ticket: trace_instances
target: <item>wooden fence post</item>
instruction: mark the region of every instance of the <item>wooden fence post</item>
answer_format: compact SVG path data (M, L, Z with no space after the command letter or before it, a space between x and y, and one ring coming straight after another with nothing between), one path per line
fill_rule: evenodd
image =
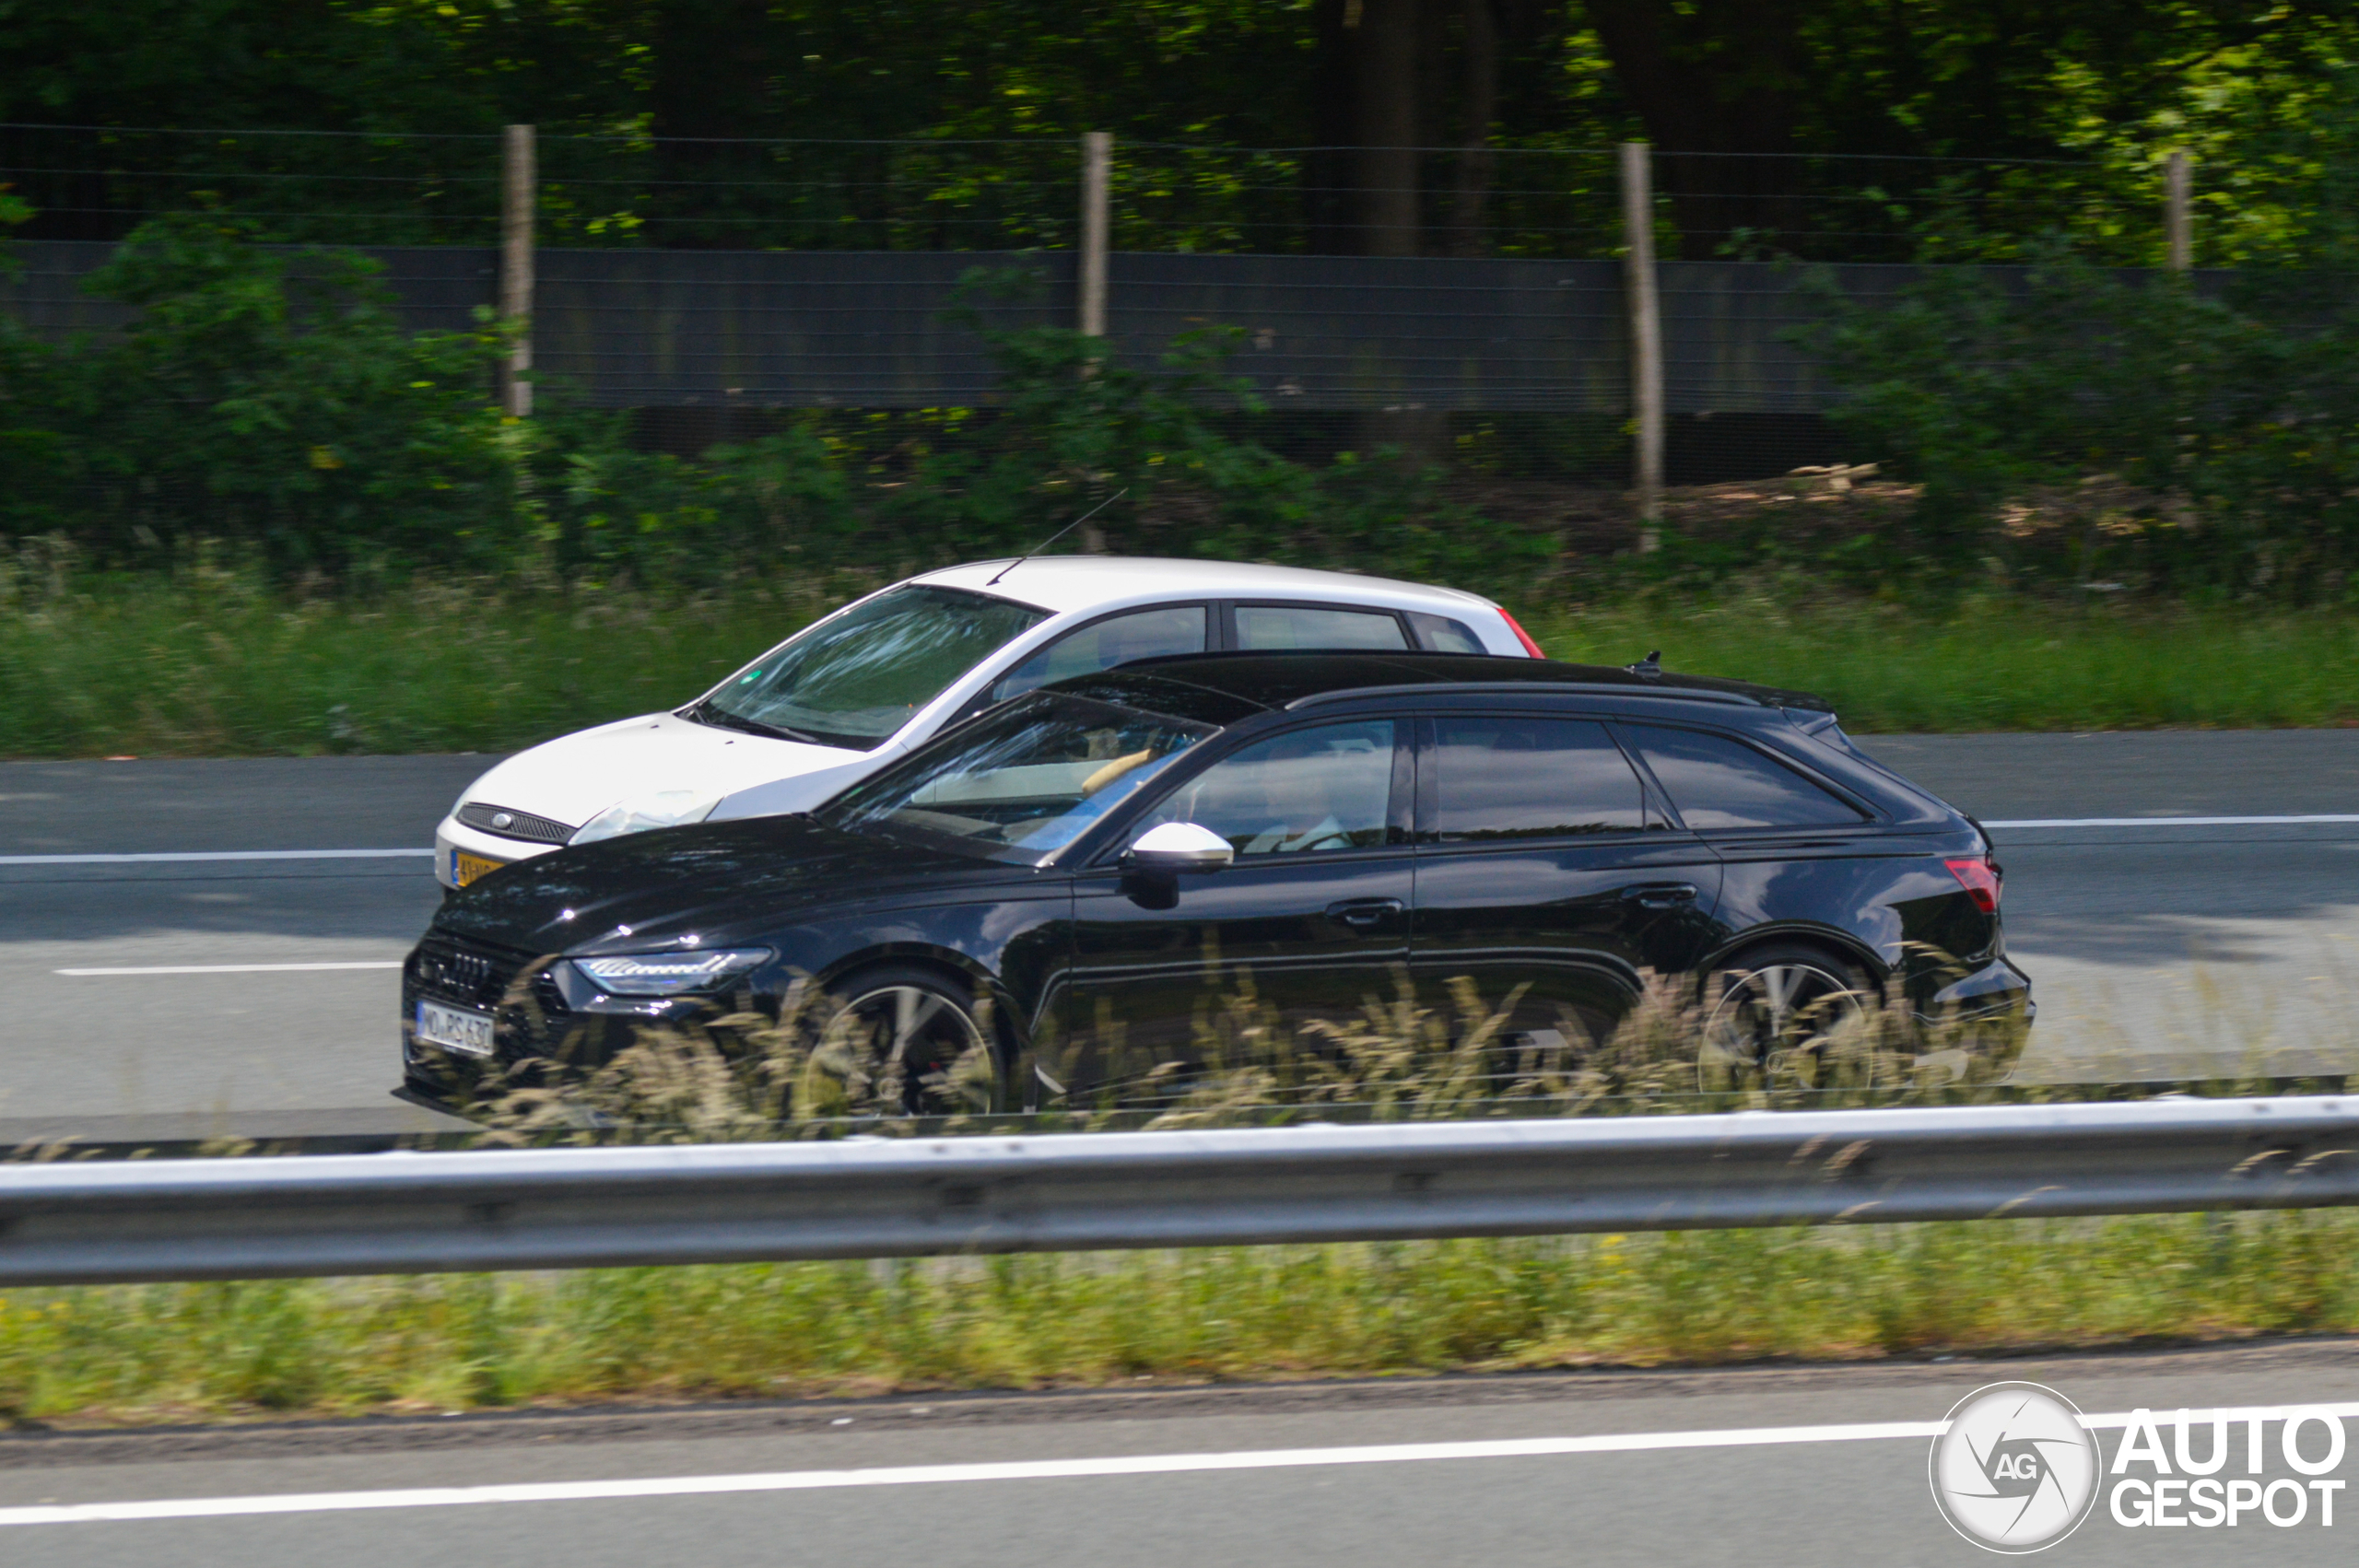
M2187 153L2181 148L2169 153L2165 168L2165 220L2169 270L2183 275L2191 269L2190 161Z
M531 320L534 310L536 170L534 127L527 123L506 126L503 140L501 223L502 251L499 313L501 322L516 333L500 374L500 401L503 413L513 417L529 417L533 409Z
M1109 132L1084 133L1079 272L1078 329L1086 335L1103 337L1106 331L1107 274L1109 220L1109 181L1112 136Z
M1659 548L1664 441L1663 375L1649 145L1638 141L1621 144L1621 178L1626 240L1625 291L1629 319L1631 399L1635 427L1634 474L1641 527L1639 548L1643 554Z

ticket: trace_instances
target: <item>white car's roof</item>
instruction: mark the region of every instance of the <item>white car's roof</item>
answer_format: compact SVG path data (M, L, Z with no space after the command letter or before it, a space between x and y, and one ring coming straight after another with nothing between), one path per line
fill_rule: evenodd
M1013 556L943 568L910 579L916 582L988 591L1061 614L1146 600L1192 597L1265 598L1364 603L1396 609L1421 609L1444 614L1495 607L1490 601L1461 591L1348 573L1265 565L1188 559L1086 556L1053 556L1025 558L1008 571Z

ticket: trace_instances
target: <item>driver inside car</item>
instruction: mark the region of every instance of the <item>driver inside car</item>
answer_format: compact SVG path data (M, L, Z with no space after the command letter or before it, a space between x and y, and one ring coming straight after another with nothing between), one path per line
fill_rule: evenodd
M1283 742L1255 771L1262 789L1264 825L1236 848L1239 856L1351 848L1353 837L1336 814L1331 798L1335 782L1334 755L1305 739L1297 743L1290 755Z
M1383 842L1391 766L1391 725L1387 723L1323 726L1249 747L1216 765L1156 817L1197 823L1227 839L1239 856L1344 849Z

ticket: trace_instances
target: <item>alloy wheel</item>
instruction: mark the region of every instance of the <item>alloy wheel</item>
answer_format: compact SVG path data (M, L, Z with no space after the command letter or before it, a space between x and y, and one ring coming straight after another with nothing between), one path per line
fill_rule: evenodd
M898 1079L903 1109L920 1115L974 1108L964 1104L950 1081L953 1070L972 1054L986 1049L981 1030L968 1010L955 1000L924 985L889 983L864 989L846 1002L843 1010L854 1038L864 1041L880 1082Z
M1848 1072L1837 1058L1837 1033L1864 1015L1866 1000L1854 980L1825 963L1780 956L1754 967L1726 972L1702 1032L1697 1062L1698 1088L1708 1093L1741 1088L1806 1089L1831 1087L1839 1074L1849 1087L1866 1086L1873 1059L1865 1055Z

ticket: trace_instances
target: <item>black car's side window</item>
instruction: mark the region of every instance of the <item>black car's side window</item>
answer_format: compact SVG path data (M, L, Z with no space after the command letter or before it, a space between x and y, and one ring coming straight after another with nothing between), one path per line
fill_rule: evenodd
M1238 857L1326 851L1382 846L1390 841L1390 803L1394 768L1395 723L1386 720L1325 724L1295 731L1241 748L1185 784L1135 825L1133 834L1166 822L1191 822L1208 828L1229 841Z
M1733 828L1853 825L1864 820L1861 813L1796 772L1735 739L1698 731L1632 723L1625 728L1689 829L1704 830Z
M1641 780L1604 727L1595 721L1508 715L1437 716L1433 756L1435 773L1433 833L1444 843L1595 834L1641 829L1647 823Z

